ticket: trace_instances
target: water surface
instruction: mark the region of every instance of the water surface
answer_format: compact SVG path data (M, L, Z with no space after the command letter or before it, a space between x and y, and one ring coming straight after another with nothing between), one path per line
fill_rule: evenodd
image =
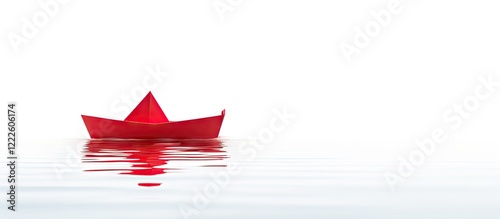
M253 157L238 150L241 140L194 140L186 141L166 140L144 141L111 141L59 140L25 145L19 156L18 210L14 214L6 210L6 203L0 211L1 218L203 218L451 218L500 218L500 162L427 162L392 191L385 180L383 173L396 170L398 162L354 160L308 156L286 152L262 153ZM6 166L2 165L0 171L6 174ZM3 179L1 186L6 189L6 184Z

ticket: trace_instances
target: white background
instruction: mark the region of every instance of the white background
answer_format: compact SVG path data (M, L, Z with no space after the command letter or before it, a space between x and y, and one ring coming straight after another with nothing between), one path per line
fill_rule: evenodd
M22 35L23 17L31 20L37 12L43 11L36 1L1 1L0 6L0 44L1 104L11 100L18 102L20 140L87 138L80 114L120 119L127 116L115 108L121 97L133 94L147 76L146 67L159 65L161 70L170 73L151 90L170 119L177 120L216 115L226 108L226 116L220 135L227 138L244 138L257 135L273 116L273 109L281 110L285 106L298 117L273 140L274 149L306 152L338 157L376 157L394 159L396 155L405 155L416 148L414 140L428 138L435 127L443 127L450 138L437 148L431 159L498 160L500 123L500 88L488 99L483 101L459 129L453 130L442 118L444 112L473 92L480 83L478 77L491 75L500 82L500 35L498 6L490 1L400 1L401 13L393 15L388 27L382 27L380 33L348 63L339 46L341 42L353 43L356 27L363 29L373 18L369 12L386 9L389 1L293 1L287 0L259 1L243 0L220 20L212 0L200 1L112 1L74 0L62 6L43 28L16 52L8 37L9 33Z

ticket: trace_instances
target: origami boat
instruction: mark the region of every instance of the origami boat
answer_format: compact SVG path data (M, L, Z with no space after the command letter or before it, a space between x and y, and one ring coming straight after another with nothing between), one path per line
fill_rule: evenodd
M124 121L82 115L83 120L91 138L95 139L106 138L129 139L156 139L160 138L177 139L202 139L217 138L225 115L225 110L222 111L221 115L181 121L169 121L151 92L149 92L130 114L126 118Z

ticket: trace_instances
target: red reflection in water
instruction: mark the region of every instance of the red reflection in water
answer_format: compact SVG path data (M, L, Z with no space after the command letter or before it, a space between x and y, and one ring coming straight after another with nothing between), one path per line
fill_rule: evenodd
M152 187L161 185L161 183L138 183L139 186L148 187Z
M82 159L82 163L102 163L125 162L130 164L131 168L119 169L87 169L86 172L103 171L116 171L122 174L150 176L166 173L167 168L164 167L168 161L179 160L202 160L206 161L215 160L222 160L227 157L220 140L215 139L203 140L100 140L93 139L88 141L84 149L84 156ZM161 183L149 183L138 183L139 186L151 187L161 185ZM226 166L224 165L199 165L202 166Z

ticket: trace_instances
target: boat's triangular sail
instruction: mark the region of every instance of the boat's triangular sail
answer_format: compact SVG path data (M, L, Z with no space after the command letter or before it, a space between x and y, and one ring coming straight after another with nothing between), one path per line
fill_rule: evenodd
M169 121L151 92L149 92L144 98L136 107L127 117L125 121L143 122L152 123L164 123Z

